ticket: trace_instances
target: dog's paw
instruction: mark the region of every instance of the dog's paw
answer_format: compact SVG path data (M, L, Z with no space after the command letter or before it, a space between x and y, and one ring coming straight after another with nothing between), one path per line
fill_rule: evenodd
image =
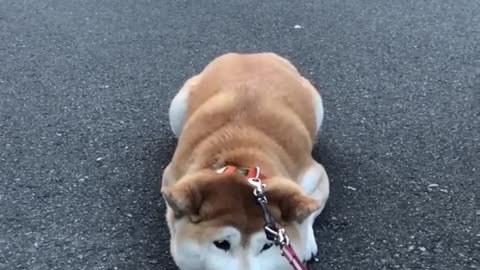
M320 260L317 258L318 257L312 254L310 258L310 259L304 261L304 263L308 265L312 265Z
M318 256L318 248L316 243L312 244L311 243L310 250L311 252L305 254L307 255L304 261L305 263L310 264L314 263L318 261L317 254Z
M306 248L305 253L306 257L305 260L308 261L314 259L318 252L318 246L315 237L314 232L312 227L309 227L308 230L306 242Z

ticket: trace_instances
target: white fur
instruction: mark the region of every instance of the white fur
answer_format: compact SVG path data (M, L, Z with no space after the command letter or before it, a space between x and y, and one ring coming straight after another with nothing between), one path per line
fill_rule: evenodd
M202 270L209 269L213 270L228 269L242 269L242 265L243 263L241 253L242 253L241 240L241 232L232 227L225 227L218 230L218 232L205 242L198 242L193 239L177 239L176 237L172 237L171 242L171 251L176 264L181 270ZM217 248L213 242L221 240L226 240L230 243L231 247L229 251L225 251ZM183 227L187 221L185 219L181 219L174 225L176 233L181 233Z
M248 248L245 266L248 268L241 268L244 269L257 270L268 269L277 269L281 270L286 269L291 269L284 257L281 254L280 248L274 245L268 249L260 252L264 245L271 242L267 240L263 230L252 235L250 239L250 244Z
M302 238L305 239L307 256L310 255L316 255L318 251L318 247L316 241L313 229L313 224L316 218L323 210L328 199L329 195L329 180L325 170L323 166L316 162L311 166L311 167L307 169L303 175L300 183L304 192L309 195L321 202L321 208L316 211L309 216L300 226L300 231L302 234Z
M186 81L182 87L175 96L171 102L169 109L169 121L173 132L178 139L182 131L185 121L188 105L189 94L193 86L197 83L199 75L196 75Z
M316 199L321 200L322 203L325 203L328 198L329 194L329 181L328 176L323 166L314 160L313 163L308 169L307 168L301 177L300 182L303 191L307 194L311 196Z
M266 238L263 230L252 235L246 246L242 246L240 231L230 227L226 227L221 229L219 234L213 237L207 242L202 244L190 239L178 242L172 237L171 246L172 254L178 267L183 270L222 270L226 269L233 270L288 270L292 268L280 252L279 247L273 246L262 252L260 252L265 243L270 243ZM213 241L227 239L231 245L230 251L226 251L219 249L214 246ZM181 226L181 221L176 226ZM299 254L303 255L304 251Z
M324 117L324 111L322 98L320 94L316 91L315 90L316 93L314 95L314 103L316 119L316 127L317 132L319 131L322 125Z
M187 112L188 98L188 89L184 86L175 96L172 101L169 108L169 120L172 130L176 137L179 137L184 125L186 110Z
M324 118L324 112L323 101L321 96L319 92L310 82L310 81L303 77L302 78L302 83L304 87L310 89L311 93L313 99L316 122L316 130L317 134L319 132L323 122Z
M316 255L318 251L318 245L317 245L313 229L313 225L315 221L316 217L318 217L324 208L329 196L329 181L328 176L323 166L314 160L313 164L305 171L300 180L300 184L304 192L321 202L321 208L309 216L301 225L300 232L302 232L302 238L305 239L307 256ZM311 90L313 98L316 123L316 133L319 134L324 118L324 110L322 97L318 91L307 79L303 78L304 85Z

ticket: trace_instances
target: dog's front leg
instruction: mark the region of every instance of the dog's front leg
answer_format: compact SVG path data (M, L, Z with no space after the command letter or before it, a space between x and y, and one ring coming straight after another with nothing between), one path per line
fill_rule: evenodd
M313 160L312 164L304 173L301 178L300 184L304 192L315 199L321 201L321 207L317 211L312 213L301 225L302 231L304 234L306 248L305 253L305 259L308 260L317 254L318 250L318 246L315 237L313 226L315 220L323 210L329 197L329 181L328 176L323 166L317 162Z

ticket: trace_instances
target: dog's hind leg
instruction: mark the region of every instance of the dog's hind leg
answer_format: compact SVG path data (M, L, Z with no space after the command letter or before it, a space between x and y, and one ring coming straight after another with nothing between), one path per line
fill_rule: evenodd
M169 120L171 128L173 132L178 139L182 131L185 121L187 111L188 107L188 101L190 93L198 80L199 74L191 78L185 82L182 88L180 89L171 102L169 109Z
M264 55L277 59L281 63L282 63L284 67L297 74L301 76L303 86L311 91L313 103L314 103L314 111L316 123L315 130L316 134L319 132L323 122L324 116L324 112L323 101L321 96L319 92L311 82L306 78L301 75L296 67L287 59L274 53L267 53Z
M315 121L315 133L317 134L319 133L323 123L324 117L324 111L323 100L321 96L319 91L315 88L309 80L303 77L303 83L304 87L310 90L311 92L314 107Z

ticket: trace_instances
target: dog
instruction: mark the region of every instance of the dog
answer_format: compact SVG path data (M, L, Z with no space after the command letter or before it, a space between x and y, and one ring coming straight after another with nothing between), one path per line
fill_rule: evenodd
M161 193L166 205L166 218L170 234L170 251L176 265L183 270L275 270L292 269L278 247L268 240L264 231L265 220L253 194L253 187L246 178L261 173L269 211L278 226L285 229L292 246L301 260L308 261L316 255L318 247L312 227L315 219L323 210L329 196L329 179L323 166L312 158L312 150L321 127L324 116L322 99L316 88L305 78L289 60L274 53L228 53L216 57L199 73L187 80L171 101L168 114L171 128L178 141L172 158L162 173Z

